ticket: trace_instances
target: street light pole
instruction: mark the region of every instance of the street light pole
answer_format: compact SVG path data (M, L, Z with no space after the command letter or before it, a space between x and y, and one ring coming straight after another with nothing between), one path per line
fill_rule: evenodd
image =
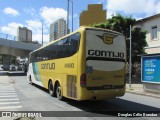
M72 33L73 31L73 0L71 0L72 6Z
M132 37L131 32L132 28L130 24L130 58L129 63L130 67L128 68L130 68L129 73L129 86L131 89L131 79L132 75L131 77L132 71Z
M43 44L43 20L41 20L42 24L42 46Z
M69 0L67 0L67 35L69 32L68 27L69 29Z

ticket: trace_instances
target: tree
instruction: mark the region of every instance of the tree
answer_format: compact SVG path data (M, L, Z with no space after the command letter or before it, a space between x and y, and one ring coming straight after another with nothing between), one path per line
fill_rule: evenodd
M119 14L116 14L118 15L112 17L112 18L107 19L106 22L92 25L92 27L108 29L116 31L121 33L125 36L127 48L127 61L129 61L129 52L130 48L129 43L130 41L128 39L130 36L130 24L133 27L136 22L136 20L130 17L124 17ZM146 31L142 31L141 29L137 28L132 28L132 63L139 62L140 62L140 59L136 56L140 54L145 54L144 48L147 44L145 40L146 36Z

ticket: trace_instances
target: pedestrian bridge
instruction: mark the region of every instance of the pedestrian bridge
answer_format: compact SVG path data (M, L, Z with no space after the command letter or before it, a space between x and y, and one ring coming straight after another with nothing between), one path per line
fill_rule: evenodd
M27 58L30 52L42 46L41 44L36 44L24 42L10 40L2 38L0 38L0 64L2 64L4 68L9 69L11 62L11 60L13 56L16 57L18 56L22 58Z
M27 57L30 52L42 46L41 44L36 44L24 42L16 41L9 40L2 38L0 38L0 54L7 55L16 56Z

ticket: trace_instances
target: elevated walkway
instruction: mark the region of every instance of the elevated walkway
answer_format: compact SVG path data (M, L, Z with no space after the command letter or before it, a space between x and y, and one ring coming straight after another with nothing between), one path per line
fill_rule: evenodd
M25 43L26 42L15 41L9 40L2 38L0 38L0 54L5 55L18 56L27 57L30 52L42 46L41 44Z
M0 46L4 46L13 48L27 50L32 51L42 46L41 44L36 44L23 42L17 41L7 40L3 38L0 38Z
M1 60L2 64L5 69L9 69L10 68L11 60L12 56L16 56L14 57L20 56L22 58L27 58L30 52L36 49L37 49L43 45L39 44L36 44L23 42L10 40L2 38L0 38L0 56L2 56Z

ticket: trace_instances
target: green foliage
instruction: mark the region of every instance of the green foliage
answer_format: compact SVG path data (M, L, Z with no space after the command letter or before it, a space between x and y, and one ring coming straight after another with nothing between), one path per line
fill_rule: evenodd
M107 29L113 30L121 33L125 36L126 40L127 50L127 59L129 62L129 53L130 47L129 42L131 42L127 39L130 37L130 24L133 27L136 22L136 20L130 17L124 17L119 14L116 14L118 15L111 17L113 18L106 19L108 20L104 23L101 23L92 25L92 27ZM145 40L146 36L146 31L142 31L141 29L136 28L132 28L132 60L133 64L134 62L138 62L141 60L136 56L140 54L145 54L144 48L147 44Z

